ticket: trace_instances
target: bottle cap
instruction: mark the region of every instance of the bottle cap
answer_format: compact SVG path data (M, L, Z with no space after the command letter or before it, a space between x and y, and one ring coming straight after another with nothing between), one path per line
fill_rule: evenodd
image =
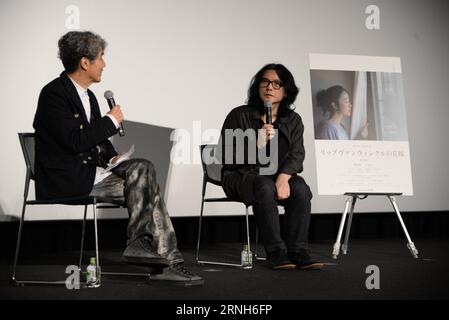
M248 245L246 244L244 244L244 247L243 247L246 252L248 249Z
M91 257L90 260L90 264L92 264L96 265L96 258L95 257Z

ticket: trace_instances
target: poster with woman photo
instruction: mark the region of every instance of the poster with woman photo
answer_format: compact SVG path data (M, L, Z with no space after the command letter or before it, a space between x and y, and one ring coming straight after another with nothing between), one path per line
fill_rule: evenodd
M387 193L398 192L408 196L413 193L412 185L405 102L400 63L400 58L337 55L311 54L309 57L315 144L317 165L318 189L319 194L342 194L346 192L373 193Z

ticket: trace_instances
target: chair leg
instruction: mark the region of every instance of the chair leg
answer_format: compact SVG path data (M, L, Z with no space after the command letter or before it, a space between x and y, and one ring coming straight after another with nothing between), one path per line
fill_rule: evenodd
M149 278L151 274L149 273L151 272L116 272L110 271L106 272L105 270L100 268L99 251L98 230L97 207L97 201L95 198L93 205L93 217L94 221L95 241L95 251L96 261L97 275L99 275L98 284L99 286L101 281L101 276L105 275L106 276L125 276L142 277Z
M66 285L65 280L54 281L40 280L21 280L19 281L16 277L16 273L21 241L23 227L25 219L26 206L26 202L24 201L19 227L16 247L14 259L11 279L11 283L15 285L35 284L39 284ZM99 268L99 261L98 238L97 218L96 211L96 202L94 202L93 207L93 211L95 234L95 252L96 258L97 268ZM85 207L84 214L82 230L81 247L80 258L78 267L81 273L83 252L84 247L85 227L87 216L87 204ZM135 276L144 277L150 277L150 272L142 273L129 273L104 272L101 274L110 275Z
M204 203L204 195L202 198L200 213L199 221L198 226L197 246L196 253L196 258L197 264L199 261L199 255L201 238L202 220L203 215Z
M13 270L11 278L11 282L13 285L22 286L26 284L32 284L61 285L65 285L65 280L52 281L44 280L19 280L16 278L16 274L19 254L22 234L25 218L26 204L26 200L24 199L21 218L20 220L17 240L15 253L13 265Z
M199 256L200 250L199 251L200 246L201 228L203 214L204 202L204 197L203 200L200 213L199 228L197 247L197 255L196 259L198 264L205 264L218 265L234 267L238 267L242 268L243 267L242 263L230 263L215 261L204 260L200 260ZM246 206L246 223L247 235L247 239L248 249L250 244L249 233L249 226L248 213L248 209ZM252 267L247 267L244 269L248 269Z
M21 217L19 225L19 227L16 245L14 260L13 265L13 269L11 278L11 282L16 285L20 283L16 281L16 270L21 242L22 230L24 222L26 206L26 199L24 199Z
M84 245L85 229L87 214L88 205L85 205L84 210L84 214L82 226L81 244L80 249L79 267L79 271L81 272L82 268L82 262Z
M256 225L255 245L255 256L256 260L261 261L265 261L266 259L266 257L260 257L258 253L259 252L258 249L259 233L259 231Z
M100 274L100 267L99 269L100 263L99 258L98 241L98 237L97 218L96 209L97 203L96 205L96 200L94 200L93 207L94 228L95 234L95 248L96 264L97 276L101 275ZM100 279L96 280L99 281L99 280Z
M248 206L245 206L246 224L246 229L247 241L248 251L251 252L250 242L249 227L249 213ZM241 266L245 269L251 269L252 267L252 256L251 258L251 264L247 266Z

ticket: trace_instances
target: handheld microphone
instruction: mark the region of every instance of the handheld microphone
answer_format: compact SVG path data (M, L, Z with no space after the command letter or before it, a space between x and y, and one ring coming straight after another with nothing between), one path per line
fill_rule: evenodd
M114 99L114 95L112 91L108 90L104 92L104 96L108 103L110 109L112 109L116 104ZM125 134L123 126L123 123L120 123L118 131L120 136L124 136Z
M266 101L264 101L265 112L266 118L266 124L272 124L272 102L268 100Z

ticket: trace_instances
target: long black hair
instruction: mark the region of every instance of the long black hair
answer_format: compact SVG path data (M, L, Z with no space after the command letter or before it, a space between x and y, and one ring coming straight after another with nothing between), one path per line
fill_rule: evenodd
M258 71L251 81L250 86L248 90L248 104L257 107L260 111L262 115L264 111L264 107L262 99L260 98L259 89L260 83L266 71L270 70L274 70L280 79L285 91L285 96L280 103L278 111L278 115L283 115L289 112L295 108L292 106L299 92L299 88L296 86L294 78L290 71L282 64L271 63L266 65Z

